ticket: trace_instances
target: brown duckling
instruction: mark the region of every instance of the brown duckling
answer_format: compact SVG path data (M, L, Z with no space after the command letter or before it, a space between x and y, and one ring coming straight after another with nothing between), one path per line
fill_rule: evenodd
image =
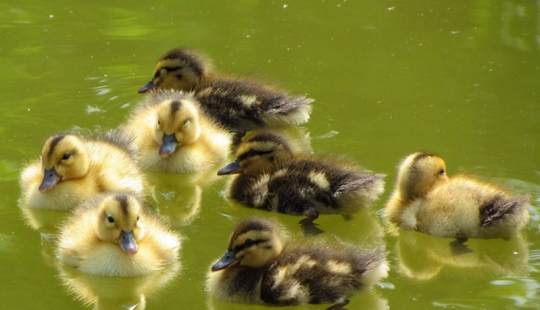
M326 244L313 242L289 243L287 234L278 223L258 218L249 218L240 222L232 232L227 250L224 256L213 264L206 280L207 290L218 299L234 303L257 304L272 306L281 306L311 304L336 304L328 309L340 309L349 302L348 297L368 288L386 276L389 268L385 258L386 254L382 246L370 252L348 247L340 248Z
M208 118L206 114L202 112L198 103L192 96L181 92L173 91L159 91L150 93L144 100L132 113L123 129L135 138L132 143L139 150L140 164L144 169L176 173L195 172L207 170L228 157L232 142L232 135Z
M529 219L529 213L527 208L529 196L525 195L516 196L501 187L463 175L447 178L445 161L439 156L423 152L417 152L406 157L399 166L397 183L394 191L386 206L385 213L389 221L407 230L414 230L437 236L457 238L460 243L465 242L469 238L502 238L507 239L517 234L527 223Z
M71 209L85 199L102 192L112 191L136 194L142 194L144 189L144 178L129 146L131 137L119 131L113 131L95 138L87 138L75 133L57 134L50 136L43 145L41 158L32 162L23 169L20 180L20 185L22 190L21 205L31 207L65 211Z
M237 152L237 160L218 171L218 175L239 174L232 181L229 187L228 196L232 199L248 207L294 215L306 215L307 219L300 221L301 226L307 234L315 234L321 231L314 227L312 223L320 214L342 214L346 218L351 218L353 213L366 208L379 198L384 190L384 174L374 174L366 173L358 167L335 158L325 158L313 156L297 155L294 150L294 146L282 135L274 131L267 130L255 133L243 141Z
M65 264L75 267L85 273L103 276L114 276L127 277L144 275L162 269L166 265L177 260L181 243L181 239L179 235L169 230L159 219L148 212L140 199L126 194L107 193L95 196L85 201L63 225L60 231L58 242L58 254L61 261Z
M290 96L284 91L250 78L241 78L225 77L214 73L212 65L207 57L193 50L182 48L176 48L163 55L157 62L152 80L139 90L139 93L144 93L154 89L171 89L189 92L199 101L209 115L213 116L216 121L232 132L236 133L237 137L241 137L248 131L265 127L279 127L300 125L306 123L310 117L312 100L303 96L296 97Z

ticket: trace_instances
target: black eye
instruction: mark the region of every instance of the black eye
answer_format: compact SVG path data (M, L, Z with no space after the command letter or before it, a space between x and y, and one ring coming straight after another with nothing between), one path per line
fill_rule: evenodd
M109 215L107 218L108 222L110 223L114 223L115 221L113 217Z
M259 154L259 152L253 149L252 149L246 154L249 156L255 156Z
M161 121L159 119L157 123L159 124L157 125L161 125Z
M137 219L138 222L140 218L138 214Z
M62 160L66 160L70 158L71 155L69 153L65 153L62 158Z
M439 172L440 176L441 175L445 174L445 169L441 169Z
M249 247L254 245L255 243L255 241L251 239L247 239L244 244L245 247Z
M180 81L183 77L182 74L177 74L176 76Z

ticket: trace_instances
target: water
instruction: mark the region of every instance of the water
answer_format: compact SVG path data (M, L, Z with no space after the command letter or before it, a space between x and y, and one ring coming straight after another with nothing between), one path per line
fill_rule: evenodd
M25 214L17 207L19 171L26 162L38 156L46 135L68 129L114 128L124 121L130 110L141 98L136 91L150 79L156 58L175 46L190 46L206 52L222 72L255 76L283 86L294 94L305 94L316 99L311 120L305 127L311 136L311 147L320 154L344 154L368 169L388 174L386 192L370 212L357 215L353 221L343 222L338 215L320 218L320 227L352 243L385 241L392 269L388 278L371 292L352 297L349 309L410 309L443 308L481 309L540 308L539 284L540 244L538 240L540 192L539 146L540 4L530 1L387 1L371 2L339 1L258 2L176 1L125 4L109 0L75 5L71 2L7 1L0 5L0 13L3 98L0 102L0 270L0 307L4 309L112 308L134 304L151 309L193 308L226 309L246 308L209 299L202 283L212 261L223 254L234 222L247 215L274 216L296 231L297 217L264 213L235 206L221 197L227 180L206 175L198 185L186 184L185 177L155 175L163 207L159 210L187 238L182 251L181 268L142 279L100 279L58 270L54 254L54 224L62 220L64 214ZM473 255L460 257L447 255L447 240L413 233L391 234L379 216L393 187L398 161L415 150L427 150L441 154L447 160L448 174L467 173L501 183L520 193L531 193L532 220L521 238L509 240L470 240ZM304 309L323 309L314 305Z

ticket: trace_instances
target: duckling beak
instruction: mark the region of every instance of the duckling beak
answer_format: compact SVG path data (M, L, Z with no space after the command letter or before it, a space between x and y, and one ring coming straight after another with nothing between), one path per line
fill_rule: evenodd
M39 191L43 193L47 192L49 190L53 187L59 182L61 181L62 177L56 173L54 166L50 169L45 169L44 174L44 176L42 182L39 187Z
M126 232L122 230L121 233L119 240L119 244L121 249L125 252L129 254L133 254L137 253L138 249L138 246L134 239L133 232Z
M233 250L229 251L227 251L223 257L211 267L212 272L222 270L228 267L231 267L235 265L239 262L236 258Z
M225 175L242 173L244 171L243 170L240 165L240 163L238 159L235 160L235 161L220 169L217 173L217 175Z
M153 79L148 82L148 83L138 90L138 93L141 94L142 94L154 89L155 87L155 85Z
M165 134L164 133L162 143L159 149L159 153L161 157L166 158L170 156L175 151L178 144L174 133L169 135Z

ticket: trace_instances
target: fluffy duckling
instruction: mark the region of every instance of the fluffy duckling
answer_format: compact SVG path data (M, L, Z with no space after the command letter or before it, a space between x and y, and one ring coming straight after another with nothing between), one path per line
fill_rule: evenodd
M135 138L132 143L139 151L140 164L145 169L175 173L196 172L208 169L228 157L232 140L232 135L209 119L201 110L196 100L191 96L182 92L170 91L158 91L150 94L140 106L133 111L123 129Z
M143 275L162 269L166 265L177 260L181 242L180 236L172 232L159 220L148 212L140 199L130 195L113 193L109 193L96 196L85 201L75 212L73 216L67 219L60 231L58 243L58 254L60 259L64 264L76 267L82 272L102 276L115 276L126 277Z
M500 187L462 175L448 178L444 160L439 156L423 152L417 152L406 157L401 163L398 170L398 178L394 192L387 204L385 212L388 220L407 230L414 230L437 236L458 238L458 242L464 242L469 238L503 238L507 239L513 236L528 223L529 215L527 207L529 199L528 195L515 196Z
M340 214L349 219L353 213L365 208L378 199L379 195L384 192L384 174L366 174L359 168L336 159L326 159L313 156L296 155L293 145L282 135L274 131L262 131L254 134L242 142L237 151L237 160L218 171L219 175L235 174L239 173L231 183L229 187L228 197L248 207L294 215L304 215L308 217L299 223L307 234L315 234L321 231L313 226L312 222L318 217L319 213L328 214Z
M277 223L257 218L249 218L240 222L231 234L227 251L223 257L213 264L206 280L207 290L218 299L234 303L257 304L276 306L335 303L330 309L340 309L349 302L347 298L360 291L368 288L383 278L387 276L388 268L383 247L370 252L365 252L352 248L338 248L316 243L308 245L288 244L287 235Z
M88 197L107 191L123 192L135 194L141 194L144 189L144 179L141 171L128 147L130 137L120 132L110 132L106 135L91 139L74 133L56 134L49 137L43 145L41 158L32 162L23 169L20 179L20 184L22 191L21 204L28 207L49 209L65 211L69 210Z
M214 116L218 122L241 137L248 131L265 127L273 127L294 126L306 123L310 117L312 100L303 96L296 97L290 96L284 91L250 78L239 78L225 77L214 74L212 65L207 57L192 50L181 48L176 48L163 55L157 62L152 80L138 91L144 93L155 88L162 89L171 89L191 92L209 114Z

